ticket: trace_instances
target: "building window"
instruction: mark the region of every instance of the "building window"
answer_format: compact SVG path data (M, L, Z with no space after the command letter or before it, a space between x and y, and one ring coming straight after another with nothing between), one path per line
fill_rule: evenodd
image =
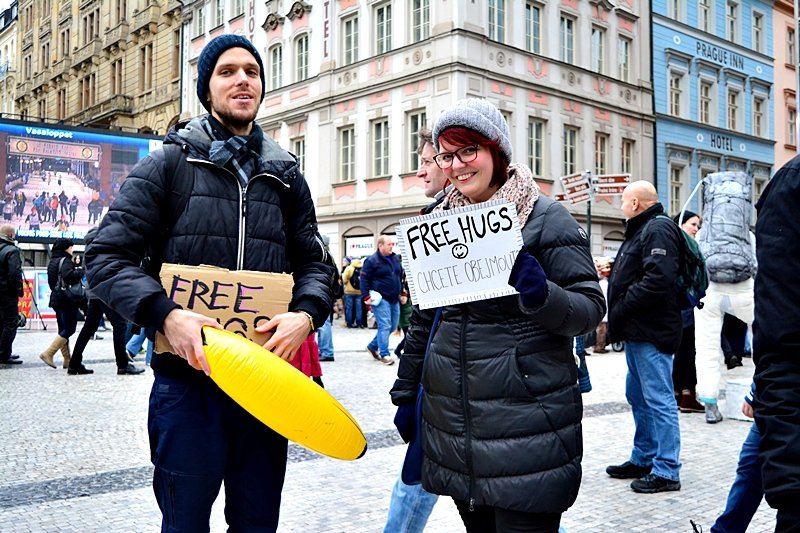
M760 137L765 137L765 115L766 107L765 100L760 97L754 97L753 102L753 115L752 119L753 127L753 135Z
M234 0L233 3L231 16L234 18L244 14L245 10L244 0Z
M668 17L678 21L684 21L684 6L683 4L684 0L668 0L667 5Z
M296 70L296 81L302 81L307 79L309 74L308 71L308 34L299 37L295 42L295 52L296 60L295 58Z
M349 182L355 180L355 143L354 126L339 129L339 151L340 155L339 178L339 182Z
M574 53L575 47L574 36L575 20L569 16L562 15L560 19L560 60L565 63L574 64Z
M786 43L786 63L793 65L797 64L796 63L795 56L795 32L792 28L787 28Z
M787 140L787 144L792 146L796 146L796 138L797 134L796 127L796 110L793 108L789 108L787 112L787 130L786 134Z
M604 73L605 69L605 30L596 26L592 28L591 41L591 70L597 73Z
M38 111L38 115L39 119L43 119L47 118L46 109L46 101L43 99L37 101Z
M173 33L172 62L172 78L180 78L181 74L181 30L174 30Z
M48 68L50 65L50 41L41 44L41 58L40 63L42 68Z
M412 41L413 42L418 42L428 38L430 33L430 0L412 0L411 5Z
M342 21L343 30L342 34L343 38L342 48L343 54L342 59L343 65L349 65L358 61L358 17L351 17Z
M122 59L117 59L111 63L111 94L113 95L124 94L123 85L123 72Z
M764 17L762 14L754 12L753 14L752 27L752 44L753 50L760 53L764 53L764 44L763 40L764 30Z
M685 167L673 166L670 166L669 207L669 215L676 215L680 210L683 203L683 175Z
M598 175L606 174L608 167L608 153L609 137L607 134L597 133L595 135L595 167L594 172Z
M580 129L572 126L565 126L564 130L563 149L563 175L568 175L576 173L578 166L578 150Z
M116 25L126 20L127 14L127 0L118 0L115 2L114 17L114 21Z
M80 105L83 110L90 106L94 105L96 97L96 73L92 73L81 79L79 83L80 97Z
M505 0L489 0L488 5L488 19L489 39L500 42L505 42Z
M139 81L139 87L140 93L152 89L153 57L153 44L150 43L140 48Z
M701 80L700 82L699 121L704 124L711 124L712 119L713 85L710 81Z
M282 45L276 45L270 49L269 55L270 61L270 65L269 90L276 90L282 86Z
M739 117L740 99L740 94L737 90L729 89L728 91L727 106L727 128L734 131L738 130L739 124L738 115Z
M197 37L201 36L205 34L205 7L203 6L196 10L194 18L195 22L194 29L194 36Z
M538 54L541 54L541 26L542 8L539 4L532 2L527 2L525 13L525 24L526 30L525 47L527 51Z
M408 149L407 170L414 173L419 165L417 150L419 146L419 139L418 132L422 129L426 127L427 121L426 111L422 110L408 112L406 121L407 127Z
M545 120L535 119L529 119L528 124L528 165L534 176L543 176L544 172L544 156L545 124Z
M100 13L99 8L86 14L82 18L82 24L81 28L83 33L83 39L82 44L85 45L94 39L99 37L100 27Z
M67 118L67 88L59 89L56 96L57 112L57 117L59 120L63 120Z
M389 134L388 119L382 118L372 123L373 145L373 177L389 176Z
M375 8L375 54L384 54L392 49L392 25L391 4L385 4Z
M225 0L215 0L215 11L214 26L216 27L224 25L225 15Z
M69 56L71 50L70 35L70 28L65 28L60 32L59 41L60 57L63 58Z
M621 169L623 173L632 174L633 172L633 158L635 141L630 139L623 139L621 146Z
M699 29L709 33L713 33L712 0L699 0L698 5L698 15Z
M730 0L728 0L726 6L726 39L732 42L738 42L739 37L738 30L739 23L738 19L739 15L739 7L738 3Z
M684 78L683 74L672 71L670 71L669 80L670 78L669 91L669 114L678 117L682 116L682 110L683 86Z
M619 36L618 45L618 76L621 81L630 82L631 53L632 41L627 37Z
M299 166L301 172L304 172L305 166L305 141L304 137L299 137L291 140L291 150L293 154L297 157Z

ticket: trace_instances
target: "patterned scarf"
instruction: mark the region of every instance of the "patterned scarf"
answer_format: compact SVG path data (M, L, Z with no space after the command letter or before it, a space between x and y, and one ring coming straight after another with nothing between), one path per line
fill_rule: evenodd
M220 168L226 168L236 174L243 186L247 184L250 178L261 170L260 152L263 141L263 133L260 127L254 123L251 134L247 136L230 135L213 117L209 116L202 123L202 127L212 140L209 151L209 160Z
M513 164L508 167L508 179L494 194L488 201L503 199L515 204L519 219L520 227L524 226L530 213L539 197L540 190L533 177L529 168L520 164ZM433 211L438 211L465 206L473 203L454 186L448 193L444 201L437 206Z

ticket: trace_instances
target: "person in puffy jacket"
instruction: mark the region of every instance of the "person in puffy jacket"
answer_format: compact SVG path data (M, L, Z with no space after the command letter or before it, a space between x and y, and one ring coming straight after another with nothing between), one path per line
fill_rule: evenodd
M496 199L515 203L524 242L508 281L520 294L444 307L427 354L426 349L436 310L414 308L404 352L390 397L398 407L396 422L402 435L408 435L420 382L423 386L422 411L422 486L428 491L453 498L468 532L519 531L558 532L561 516L576 500L581 480L582 438L582 403L571 338L592 331L605 313L605 305L585 232L563 206L542 195L527 166L510 163L512 156L508 125L498 109L487 101L467 98L445 111L434 124L433 135L438 152L435 160L454 186L433 212L437 212Z
M63 358L63 369L69 368L70 356L69 337L76 331L78 314L81 304L69 298L59 284L59 277L62 281L64 286L80 283L85 273L85 269L74 263L72 253L74 244L71 239L61 238L55 241L52 247L51 258L47 268L48 284L51 290L49 305L55 312L58 326L58 334L51 344L40 354L40 359L52 368L56 368L54 357L55 353L60 350Z
M208 42L198 58L197 96L210 114L177 124L166 136L164 149L156 150L139 162L124 182L86 254L92 293L133 323L163 333L175 352L154 354L151 364L155 377L151 394L148 426L154 472L153 488L161 511L163 531L208 531L210 511L224 479L226 519L232 531L275 531L278 525L281 494L286 467L288 441L254 418L218 388L210 378L201 335L202 326L220 327L214 320L179 307L168 298L158 279L159 260L145 270L139 266L145 256L176 264L217 266L228 269L293 274L294 283L288 309L255 328L262 333L272 332L264 346L282 359L292 359L306 338L328 318L332 303L332 286L337 274L319 235L312 198L296 158L263 133L254 120L265 93L262 59L254 46L242 36L224 34ZM191 191L181 213L170 211L175 205L165 172L172 167L171 181L190 180Z

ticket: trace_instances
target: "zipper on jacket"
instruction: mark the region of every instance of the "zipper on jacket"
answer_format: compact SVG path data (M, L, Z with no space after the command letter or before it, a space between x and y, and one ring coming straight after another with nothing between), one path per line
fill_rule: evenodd
M464 410L466 427L465 430L466 437L465 441L466 449L466 461L469 479L468 495L469 507L469 511L474 511L474 504L475 500L473 496L475 487L475 482L473 468L471 449L471 420L468 397L467 364L465 349L467 319L467 315L463 313L461 322L460 341L460 354L461 370L462 392L462 402Z

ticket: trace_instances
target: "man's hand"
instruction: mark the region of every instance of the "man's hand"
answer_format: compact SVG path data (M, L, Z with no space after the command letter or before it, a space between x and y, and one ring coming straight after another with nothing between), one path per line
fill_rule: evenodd
M195 369L204 371L206 375L210 375L211 371L205 356L203 348L201 330L204 325L222 329L220 325L215 321L203 315L182 309L174 309L167 316L163 324L164 333L172 348L173 353L187 360L190 366Z
M312 331L308 316L301 312L288 312L277 315L264 324L260 325L256 328L257 332L271 334L264 347L283 359L291 362L302 344Z
M748 402L744 401L742 405L742 412L746 417L750 418L754 418L754 415L753 408Z

